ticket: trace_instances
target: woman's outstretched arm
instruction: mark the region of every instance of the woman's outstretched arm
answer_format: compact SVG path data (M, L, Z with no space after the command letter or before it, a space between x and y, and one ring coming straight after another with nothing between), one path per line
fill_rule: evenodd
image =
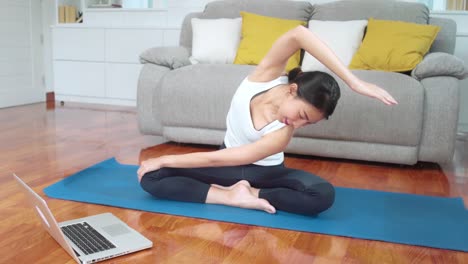
M143 161L137 172L139 179L146 173L152 171L157 170L163 167L180 168L216 167L227 166L234 166L250 164L274 154L281 152L285 149L291 138L294 130L291 126L287 126L264 136L256 142L238 147L227 148L215 151L190 153L177 155L168 155Z
M253 81L264 82L272 80L283 74L289 58L300 49L304 49L337 75L353 90L361 94L378 99L389 105L397 104L396 100L387 92L383 89L375 85L363 81L356 77L340 60L330 48L313 33L303 26L299 26L287 32L282 36L276 40L267 54L249 77L249 80Z

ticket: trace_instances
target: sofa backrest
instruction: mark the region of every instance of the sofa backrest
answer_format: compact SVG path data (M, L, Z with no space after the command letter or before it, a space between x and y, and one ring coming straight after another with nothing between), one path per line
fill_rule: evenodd
M429 10L425 5L413 2L406 2L387 0L350 0L346 1L339 1L316 5L315 5L311 20L330 20L339 21L356 20L372 18L386 20L396 20L421 24L427 24L429 17Z
M457 26L455 21L451 19L446 18L430 17L429 24L438 26L442 27L438 34L431 47L430 52L443 52L451 54L454 54L455 47L456 37Z
M430 12L426 5L420 3L391 0L350 0L346 1L339 1L316 5L315 4L311 19L314 20L329 20L340 21L355 20L373 18L385 20L396 20L421 24L430 24L442 27L431 47L431 52L444 52L453 54L455 45L456 31L456 23L450 19L438 18L430 17Z
M297 20L308 21L311 16L313 9L312 5L308 2L302 1L278 0L226 0L224 1L215 1L207 4L204 11L200 13L192 13L186 16L183 22L180 38L180 45L188 48L191 54L192 38L192 32L191 19L195 17L203 19L230 18L235 18L240 17L240 11L244 11L267 16Z
M313 5L309 2L304 1L272 0L225 0L212 2L207 4L203 12L187 14L183 22L180 38L180 45L186 47L191 54L192 38L192 32L191 19L195 17L205 19L228 18L233 18L240 17L240 11L245 11L267 16L306 21L311 19L318 20L327 20L340 21L365 19L372 17L377 19L394 20L423 24L432 24L441 26L441 30L438 35L431 48L431 52L445 52L453 54L455 45L456 29L456 24L454 20L430 17L429 9L425 5L420 3L391 0L353 0L339 1L322 4L317 4Z

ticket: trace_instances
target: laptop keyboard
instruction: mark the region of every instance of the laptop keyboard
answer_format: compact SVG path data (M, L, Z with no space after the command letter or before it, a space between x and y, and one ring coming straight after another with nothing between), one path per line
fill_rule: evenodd
M69 225L61 227L61 228L65 235L87 255L111 249L117 247L99 233L92 227L85 222Z

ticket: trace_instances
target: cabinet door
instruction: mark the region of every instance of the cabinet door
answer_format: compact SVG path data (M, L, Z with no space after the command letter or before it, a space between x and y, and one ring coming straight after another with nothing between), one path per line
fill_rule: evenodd
M104 62L105 49L104 34L104 29L80 28L55 27L53 30L53 56L54 60L65 60L88 61Z
M54 61L54 81L55 93L59 95L91 96L98 97L102 97L106 96L105 81L105 63L84 62L62 61Z
M163 45L163 30L151 29L107 29L105 34L106 42L106 61L109 62L138 63L139 63L139 55L144 51L149 48Z
M107 92L107 96L111 98L132 100L136 100L138 78L141 70L142 66L141 64L125 64L114 63L106 65L106 74Z
M174 29L168 29L164 31L164 46L179 46L180 32L182 30Z

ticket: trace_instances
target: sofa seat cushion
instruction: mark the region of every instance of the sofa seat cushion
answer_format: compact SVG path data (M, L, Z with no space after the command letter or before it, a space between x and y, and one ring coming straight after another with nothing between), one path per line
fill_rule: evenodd
M333 114L328 120L323 120L314 125L309 125L298 130L294 135L300 137L306 137L352 141L356 141L397 145L406 146L415 146L419 145L422 129L423 117L424 89L420 82L404 74L390 72L355 70L354 73L360 78L369 82L374 83L387 90L397 100L399 104L394 106L388 106L377 100L360 95L354 92L350 89L339 79L337 79L341 89L341 97Z
M398 1L353 0L348 1L339 1L322 4L314 5L314 9L311 20L337 20L341 21L356 20L372 18L387 20L396 20L421 24L427 24L429 17L429 9L424 4L418 3Z
M354 71L356 75L364 80L377 84L389 91L400 104L393 106L387 106L377 100L360 95L352 91L339 79L337 80L341 88L341 98L333 114L329 120L323 120L316 124L307 126L296 131L295 136L300 137L311 137L319 139L340 140L377 143L407 146L418 146L420 138L422 125L424 92L423 88L419 82L409 76L397 73L373 71ZM223 65L197 64L176 69L167 73L160 82L161 90L156 96L163 126L174 127L204 128L208 129L225 130L226 126L225 121L232 97L239 84L252 70L254 66L227 64Z
M254 66L246 65L220 64L197 64L176 69L167 73L162 79L160 85L161 88L160 93L155 95L157 100L163 126L186 127L215 129L226 130L226 118L229 108L231 99L237 88L245 77L253 70Z

